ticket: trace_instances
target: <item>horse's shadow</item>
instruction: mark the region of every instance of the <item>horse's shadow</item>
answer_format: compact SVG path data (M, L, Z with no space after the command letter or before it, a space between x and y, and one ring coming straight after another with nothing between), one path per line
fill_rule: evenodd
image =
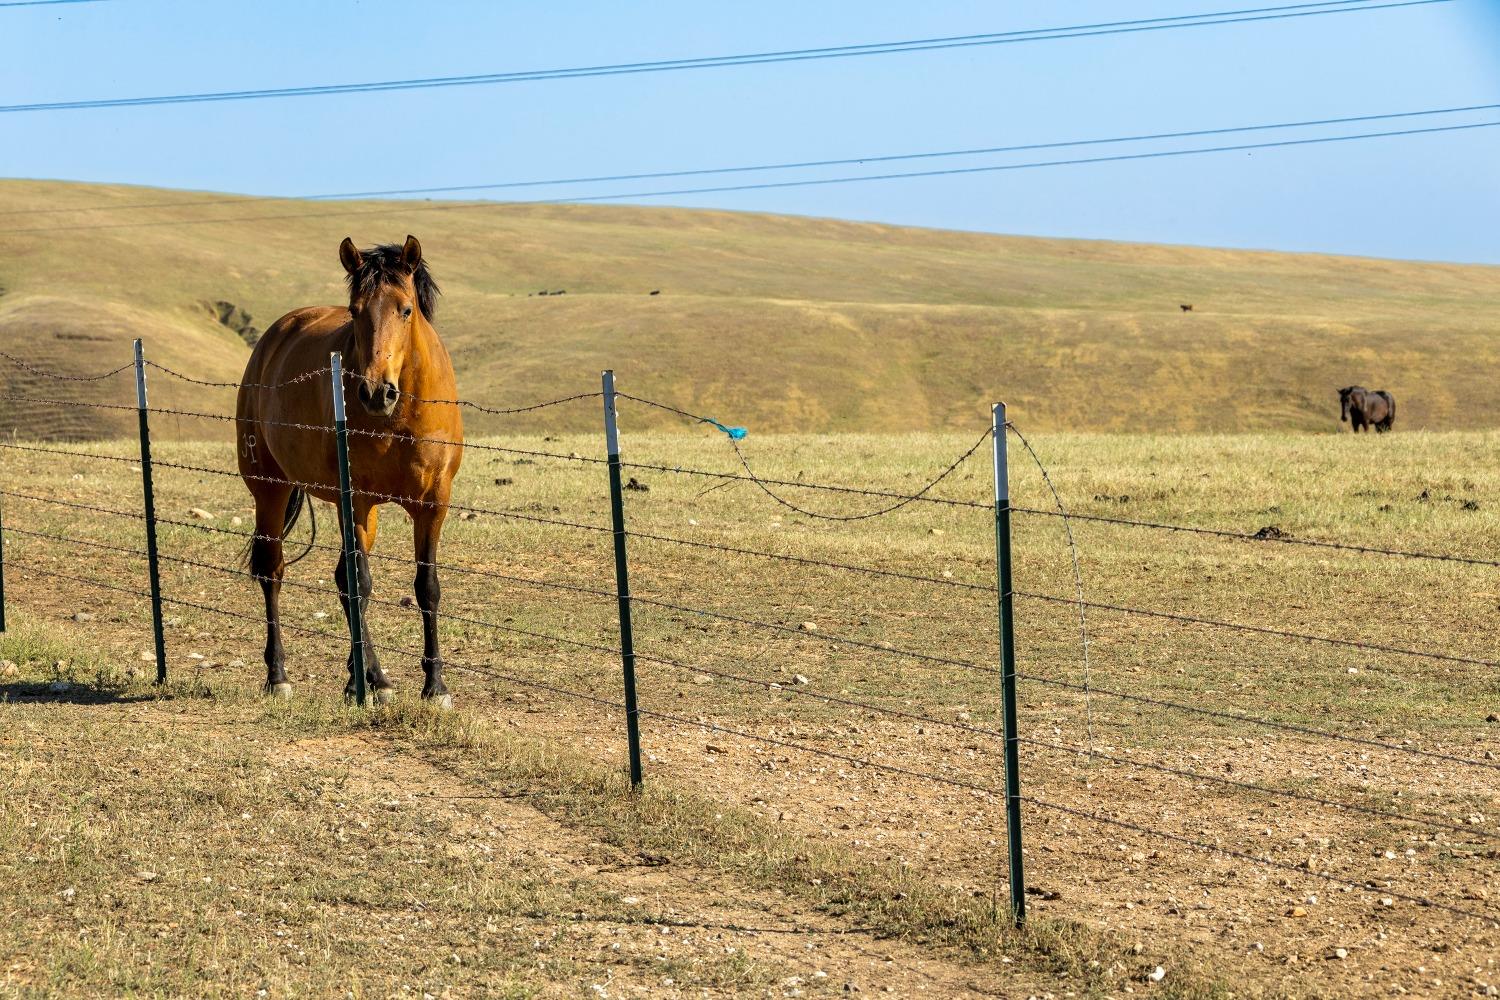
M139 691L113 686L104 686L72 682L65 682L60 686L58 682L18 681L0 685L0 704L25 704L48 703L86 705L128 704L166 699L172 697L168 692Z

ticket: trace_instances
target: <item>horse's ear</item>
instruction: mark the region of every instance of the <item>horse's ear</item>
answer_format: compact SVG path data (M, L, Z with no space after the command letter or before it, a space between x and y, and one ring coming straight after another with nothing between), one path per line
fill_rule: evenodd
M415 236L408 235L402 249L402 256L403 264L409 269L414 271L422 260L422 247Z
M346 236L340 245L339 250L340 260L347 273L353 274L360 268L363 262L362 256L354 244L351 238Z

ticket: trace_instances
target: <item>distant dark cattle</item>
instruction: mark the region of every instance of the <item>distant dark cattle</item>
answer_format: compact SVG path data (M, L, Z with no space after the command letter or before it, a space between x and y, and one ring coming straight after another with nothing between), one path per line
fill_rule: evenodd
M1193 304L1180 304L1179 308L1185 313L1193 311Z
M660 290L658 288L657 290L653 290L648 294L651 296L656 296L660 294Z
M546 290L541 290L534 294L541 296L546 296L552 294Z
M553 295L562 295L566 294L566 290L558 290L551 293Z
M1341 401L1341 421L1350 422L1355 433L1373 426L1378 434L1391 430L1395 416L1395 404L1393 396L1384 390L1367 390L1359 386L1352 386L1339 390Z

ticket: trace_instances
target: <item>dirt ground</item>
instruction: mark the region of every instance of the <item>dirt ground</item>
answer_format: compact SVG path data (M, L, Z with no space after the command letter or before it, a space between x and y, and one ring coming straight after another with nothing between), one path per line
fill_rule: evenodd
M42 685L10 684L3 745L10 775L0 821L6 840L0 881L27 910L0 954L0 988L12 995L85 995L116 991L171 995L339 995L378 996L808 996L864 993L944 997L1051 995L1044 984L1004 968L977 966L877 935L775 892L745 887L677 858L628 852L535 809L525 793L505 793L451 765L367 732L308 736L276 731L251 710L204 703L98 698L82 684L61 695ZM209 828L125 841L121 833L178 826L169 808L151 806L151 787L170 772L177 792L223 806ZM321 875L328 866L345 868L341 880L306 901L290 884ZM144 746L138 761L122 779L120 753ZM122 808L136 811L112 829L108 814ZM86 772L108 783L87 792ZM517 896L503 887L516 881L530 888Z

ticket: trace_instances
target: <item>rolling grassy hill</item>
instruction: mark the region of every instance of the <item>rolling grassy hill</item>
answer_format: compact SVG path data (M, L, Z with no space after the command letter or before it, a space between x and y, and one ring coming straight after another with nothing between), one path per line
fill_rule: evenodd
M504 407L597 388L600 368L615 367L621 387L764 431L903 431L978 427L992 399L1007 399L1017 422L1030 428L1176 431L1337 430L1337 386L1356 382L1393 391L1399 399L1398 429L1484 428L1500 424L1500 268L957 233L813 219L665 208L408 202L310 203L62 182L0 181L0 348L62 371L93 372L128 362L130 338L144 337L151 358L204 377L234 379L248 352L242 327L264 328L293 306L344 301L336 244L347 233L363 246L418 234L444 292L437 323L459 366L462 395ZM0 411L0 429L74 437L126 432L130 413L9 404ZM98 386L45 384L4 363L0 383L10 393L133 401L127 375ZM595 415L575 408L470 423L485 432L589 427ZM233 399L162 378L152 388L157 403L225 408ZM667 416L632 418L670 427Z

